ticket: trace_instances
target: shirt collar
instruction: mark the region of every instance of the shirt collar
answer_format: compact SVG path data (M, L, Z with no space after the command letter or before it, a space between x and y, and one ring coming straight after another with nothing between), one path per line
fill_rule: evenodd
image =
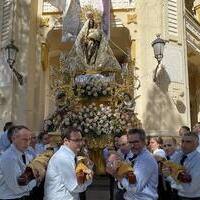
M187 159L189 160L194 156L196 155L197 151L195 150L192 152L187 154Z
M14 144L11 144L11 149L15 151L17 154L17 155L22 156L22 155L24 152L19 151Z
M140 153L136 155L138 156L142 155L145 151L147 151L146 147L145 147L139 152Z
M74 152L66 145L62 145L60 148L67 152L74 157L76 156Z
M160 149L158 148L154 150L153 153L154 154L160 151Z

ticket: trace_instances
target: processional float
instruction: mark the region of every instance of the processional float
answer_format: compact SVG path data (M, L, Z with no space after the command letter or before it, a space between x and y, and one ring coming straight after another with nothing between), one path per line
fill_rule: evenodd
M57 107L55 112L45 120L45 130L49 132L59 131L59 129L69 125L80 129L87 141L89 148L92 153L91 156L97 167L97 171L100 173L104 173L104 164L102 159L101 150L107 145L112 146L112 139L114 134L119 133L124 133L128 127L140 127L140 121L136 118L135 109L133 63L131 62L126 66L126 70L119 64L113 53L108 40L101 28L101 24L97 15L95 16L91 11L87 11L87 19L78 35L72 48L67 55L62 54L60 58L60 66L53 68L51 73L53 77L51 88L51 90L57 91L55 97Z
M101 16L98 11L90 7L85 7L84 10L87 19L78 35L72 48L68 54L62 53L60 57L60 65L56 67L51 68L51 83L50 88L55 97L56 109L44 122L44 130L48 132L51 138L51 147L57 146L61 144L60 129L68 126L72 126L80 129L87 143L87 147L90 152L90 157L95 165L96 169L95 173L100 174L105 174L105 163L102 154L102 149L108 146L113 147L113 134L125 133L126 129L130 127L142 127L135 111L135 99L134 94L136 78L133 73L134 69L134 63L130 61L125 65L119 63L113 54L107 38L101 28ZM19 183L24 186L31 180L39 176L42 180L45 175L47 165L49 160L54 153L53 149L49 149L44 153L35 158L26 168L26 170L19 178ZM92 165L89 159L80 157L77 167L77 173L82 171L85 178L88 176ZM176 165L162 161L165 165L169 166L176 180L184 170ZM119 176L124 176L133 172L130 166L122 163L119 167ZM130 180L133 181L131 176Z
M116 133L120 134L124 133L128 127L140 127L141 123L136 116L135 110L134 85L133 62L129 62L125 67L119 63L113 54L112 50L109 45L109 41L101 28L101 16L95 9L86 6L84 9L86 20L76 39L72 48L68 54L62 53L60 57L60 65L51 69L51 82L50 89L53 93L55 98L56 108L44 122L44 130L50 134L52 143L52 147L61 143L60 133L60 129L68 126L72 126L80 129L87 143L90 153L90 159L94 162L96 169L95 173L100 174L105 174L105 165L102 154L102 149L108 146L113 147L113 137ZM21 185L26 184L32 179L37 176L39 170L43 179L48 161L53 154L51 149L46 152L35 159L28 165L25 173L20 177Z

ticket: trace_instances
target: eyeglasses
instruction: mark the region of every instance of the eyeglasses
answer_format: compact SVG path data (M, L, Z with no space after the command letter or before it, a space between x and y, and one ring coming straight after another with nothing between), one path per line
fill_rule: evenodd
M106 165L106 167L111 167L111 168L119 162L122 160L118 159L115 159L117 160L113 160L111 161L107 160Z
M128 144L126 143L121 143L123 144L119 144L119 146L126 146Z
M172 144L164 144L163 147L172 147Z
M76 143L80 143L84 140L82 139L67 139Z
M137 144L141 142L139 140L135 140L133 141L128 141L129 144Z
M190 140L183 140L180 142L185 143L192 143L194 141Z
M114 164L114 161L107 161L106 163L106 167L108 167L112 168Z

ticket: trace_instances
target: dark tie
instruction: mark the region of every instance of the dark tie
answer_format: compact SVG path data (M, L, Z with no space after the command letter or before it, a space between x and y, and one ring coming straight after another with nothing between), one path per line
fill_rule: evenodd
M166 157L167 160L170 160L170 156L168 154Z
M26 158L24 152L22 155L22 160L25 165L26 165Z
M187 157L187 155L183 154L181 159L180 162L181 165L184 165L184 163Z
M74 157L75 165L77 165L77 157L76 156Z
M124 154L124 160L126 160L127 156L127 154Z
M131 165L134 165L135 160L137 156L138 155L134 155L130 158L129 157L129 161L133 164Z

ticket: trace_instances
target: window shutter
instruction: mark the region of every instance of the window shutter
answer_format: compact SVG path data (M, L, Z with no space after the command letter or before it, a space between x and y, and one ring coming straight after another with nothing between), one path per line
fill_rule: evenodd
M177 11L178 13L177 9L178 11L177 6L177 0L168 0L168 7L167 5L168 11L168 31L170 35L174 36L178 36L178 22Z
M3 48L8 44L10 38L12 27L12 0L4 0L0 1L0 47Z

